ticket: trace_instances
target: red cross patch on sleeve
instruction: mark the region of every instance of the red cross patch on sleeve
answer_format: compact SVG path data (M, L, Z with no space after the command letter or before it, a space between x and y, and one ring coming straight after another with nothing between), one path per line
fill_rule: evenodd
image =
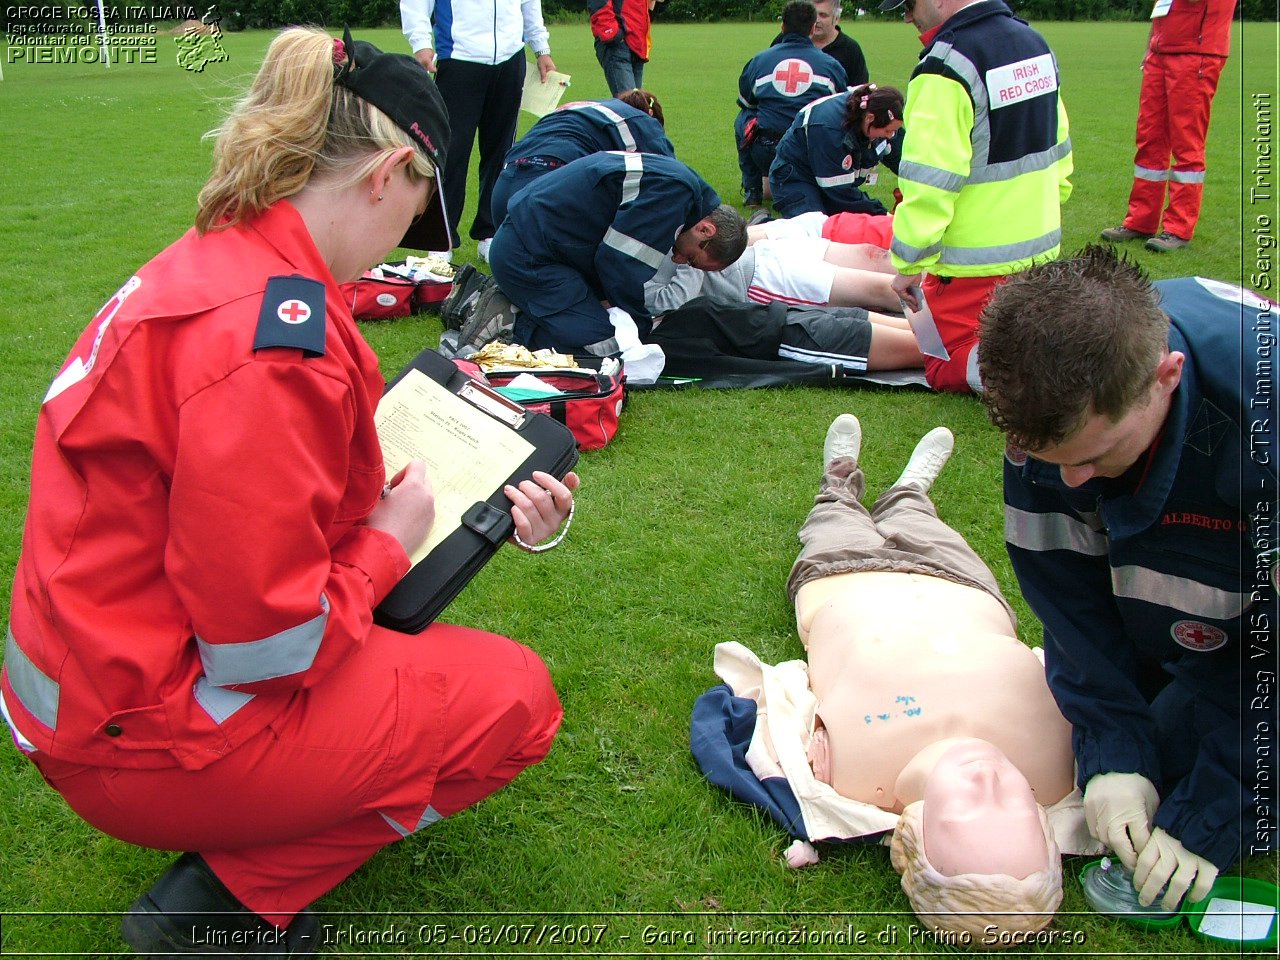
M255 351L271 347L290 347L302 350L307 356L323 356L325 352L326 318L325 311L325 287L320 281L295 275L270 277L265 291L256 329L253 347Z

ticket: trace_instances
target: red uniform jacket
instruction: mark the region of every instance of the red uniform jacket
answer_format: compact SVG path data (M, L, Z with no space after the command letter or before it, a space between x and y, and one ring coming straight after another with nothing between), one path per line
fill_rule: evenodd
M103 766L201 769L263 728L299 688L315 684L365 642L374 607L408 568L408 558L394 537L362 525L386 479L372 414L384 385L373 356L297 211L283 200L248 225L198 236L192 230L140 270L93 319L46 397L37 422L29 509L15 581L2 693L15 728L37 749L62 760ZM268 277L299 274L323 282L326 312L305 322L325 324L322 356L287 347L253 348Z
M1165 54L1199 54L1226 58L1229 52L1232 19L1237 0L1174 0L1167 15L1153 19L1149 47L1150 53Z
M622 33L630 50L643 61L648 61L651 48L650 23L650 12L648 0L587 0L593 36L607 44Z

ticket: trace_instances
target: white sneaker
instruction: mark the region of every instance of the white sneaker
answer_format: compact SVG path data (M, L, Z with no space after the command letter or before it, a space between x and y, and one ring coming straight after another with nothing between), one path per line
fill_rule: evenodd
M923 492L928 492L950 458L954 447L954 437L950 430L945 427L937 427L925 435L917 444L902 474L893 486L915 486Z
M478 241L477 250L478 256L487 263L489 262L489 252L492 241L492 237Z
M453 258L453 250L449 250L445 251L428 251L428 257L440 260L446 263L451 263Z
M824 445L823 456L824 468L829 466L833 460L842 457L848 457L857 462L860 452L862 433L860 424L856 416L846 413L838 416L829 427Z

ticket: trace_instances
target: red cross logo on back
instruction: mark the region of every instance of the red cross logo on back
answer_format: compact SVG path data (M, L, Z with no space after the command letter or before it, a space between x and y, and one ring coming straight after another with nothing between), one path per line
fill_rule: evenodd
M773 75L773 86L781 93L788 96L793 96L804 93L811 86L812 72L808 64L802 60L791 58L779 63Z
M295 325L305 323L311 315L311 308L303 301L296 299L292 299L280 304L276 312L280 320L287 324Z

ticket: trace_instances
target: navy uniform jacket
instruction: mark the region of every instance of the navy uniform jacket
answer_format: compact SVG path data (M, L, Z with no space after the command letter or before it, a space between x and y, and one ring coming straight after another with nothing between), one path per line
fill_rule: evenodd
M856 86L867 83L869 79L869 73L864 54L858 42L848 35L837 25L835 29L837 37L826 46L820 49L841 64L845 71L847 81L850 86ZM788 34L779 32L770 45L777 45Z
M532 261L566 266L578 272L603 298L632 316L642 339L650 333L651 317L644 304L644 286L671 252L677 235L712 213L722 203L718 195L697 173L673 157L608 151L577 160L533 182L513 197L505 226L515 230Z
M844 68L834 59L816 47L808 37L787 33L782 41L756 55L745 66L739 80L739 106L748 111L755 110L759 129L779 136L787 130L799 109L812 101L844 90L848 84Z
M1242 854L1267 848L1274 811L1276 622L1277 440L1275 373L1271 356L1280 319L1275 307L1247 294L1241 306L1238 288L1194 277L1156 283L1170 321L1169 349L1186 354L1181 381L1152 454L1134 466L1134 485L1094 479L1073 490L1062 483L1058 468L1012 453L1005 463L1006 541L1026 601L1043 622L1048 683L1061 709L1071 723L1080 786L1100 772L1137 772L1154 782L1163 797L1153 823L1223 870ZM1156 660L1192 697L1176 735L1195 748L1194 766L1178 783L1162 782L1154 717L1137 685L1138 657Z
M539 119L520 140L516 142L506 156L506 164L528 157L550 157L566 162L598 152L614 150L658 154L674 157L676 153L661 124L646 113L616 98L602 101L586 101L567 104Z
M881 203L865 195L860 188L881 162L896 174L901 153L902 129L891 139L868 139L857 130L846 130L843 125L850 93L844 92L812 102L803 108L779 143L769 175L776 206L780 190L785 192L789 201L784 211L788 217L810 212L834 213L847 211L880 214L887 212Z

